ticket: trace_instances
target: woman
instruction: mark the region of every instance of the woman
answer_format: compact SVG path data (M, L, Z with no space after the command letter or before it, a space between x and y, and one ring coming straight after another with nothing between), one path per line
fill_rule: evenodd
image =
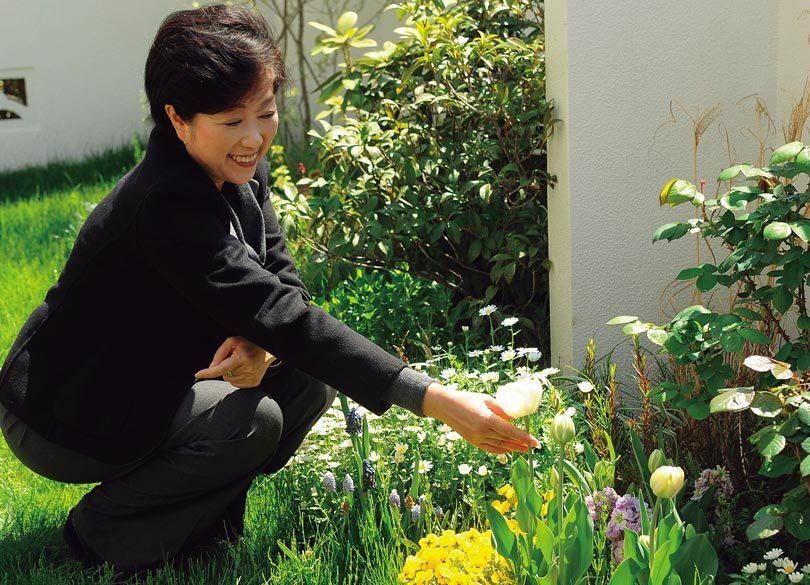
M282 59L260 14L241 6L213 5L169 15L158 31L145 66L145 86L155 124L144 159L96 206L81 230L62 274L21 330L0 373L0 425L12 451L27 467L48 478L69 483L100 482L69 513L63 533L73 556L91 566L107 561L125 573L147 568L219 539L232 539L241 535L246 494L255 476L282 468L313 425L333 402L336 388L379 415L395 404L448 423L473 445L494 453L526 449L537 440L510 424L491 397L447 389L399 360L310 303L310 295L297 273L268 196L265 155L279 126L274 97L286 79Z

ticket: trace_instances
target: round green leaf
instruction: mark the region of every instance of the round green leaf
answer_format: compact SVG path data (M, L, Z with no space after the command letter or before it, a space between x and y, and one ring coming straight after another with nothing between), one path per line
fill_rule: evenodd
M703 402L691 402L686 409L688 414L694 419L699 421L707 418L711 413L710 407Z
M801 446L804 451L808 453L810 453L810 436L802 441Z
M743 338L738 333L731 331L733 332L726 332L721 334L720 339L720 344L726 351L733 352L737 352L742 349L744 342Z
M797 411L798 418L801 423L805 426L810 427L810 403L804 402L799 407Z
M706 292L712 289L717 284L718 278L716 274L706 273L702 273L697 279L696 283L696 287L702 292Z
M780 531L784 525L782 516L767 514L756 520L747 527L746 534L750 541L772 537Z
M644 332L648 330L653 325L650 323L643 323L639 321L635 321L627 324L622 329L624 334L631 335L639 334Z
M638 320L638 316L619 316L612 319L605 323L605 325L614 325L630 323Z
M779 312L783 314L786 313L793 303L793 294L784 286L781 285L774 288L773 294L771 299L774 306Z
M810 221L804 220L800 220L796 222L790 222L789 224L793 232L801 239L805 242L810 241Z
M754 396L753 387L740 387L727 389L723 392L711 400L709 406L711 413L724 412L735 412L747 409L752 403Z
M803 143L799 141L795 141L784 145L774 151L769 160L769 165L781 164L789 161L795 157L803 148Z
M804 315L800 315L797 320L797 327L801 329L810 329L810 317Z
M657 345L662 346L666 341L669 335L666 330L662 329L652 328L648 329L646 333L649 340Z
M778 397L768 392L756 392L750 408L755 415L765 418L773 418L779 415L782 410L782 404Z
M736 331L743 337L743 338L755 344L762 345L771 345L771 339L759 331L753 329L747 328L741 328Z
M717 178L717 181L720 182L732 179L739 174L742 169L744 165L736 165L723 170Z
M698 267L692 267L681 270L676 277L677 280L689 280L698 277L703 274L703 270Z
M784 222L775 221L766 226L763 231L763 235L766 239L773 240L779 240L787 238L791 234L791 229L790 225Z
M775 456L783 450L786 444L786 440L783 435L772 429L762 436L757 443L757 450L765 457L769 458Z
M802 477L810 475L810 454L802 460L800 467L800 472Z

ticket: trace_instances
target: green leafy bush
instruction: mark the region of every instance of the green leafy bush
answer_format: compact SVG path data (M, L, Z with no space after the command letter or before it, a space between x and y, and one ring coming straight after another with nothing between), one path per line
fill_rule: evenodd
M645 324L633 316L616 317L607 323L624 325L624 333L636 336L645 333L652 342L660 346L683 370L679 381L664 381L653 389L657 399L685 409L694 419L705 419L713 413L750 411L759 423L748 439L761 457L760 474L768 478L781 478L782 502L761 507L747 531L749 540L771 537L784 529L800 541L810 540L810 393L807 386L810 367L810 325L804 287L810 267L807 244L810 239L810 220L805 218L810 192L801 190L810 172L810 147L794 141L775 150L766 168L755 168L750 165L736 165L720 173L718 182L730 181L730 189L718 199L707 199L689 182L672 178L663 188L659 203L675 206L688 201L701 210L699 217L662 226L656 231L652 241L678 239L689 233L700 233L702 238L718 240L730 253L718 265L706 263L680 271L678 280L694 280L699 291L706 292L720 286L733 289L735 301L730 313L718 314L698 304L683 309L666 325ZM796 336L788 333L784 318L794 306L798 313ZM734 178L741 174L753 184L733 184Z
M302 236L315 250L312 261L329 275L330 285L340 281L351 269L346 262L377 268L405 268L415 275L442 283L454 292L454 303L495 302L522 316L532 344L548 349L546 195L549 177L546 171L545 144L551 128L551 108L545 99L542 19L532 9L530 0L508 0L503 3L412 0L398 6L400 17L408 16L404 26L397 30L402 40L353 60L349 48L376 46L367 36L372 26L356 27L356 13L343 14L334 28L317 23L311 24L326 33L313 52L342 52L345 66L323 84L320 99L328 108L320 114L324 132L311 131L323 170L298 182L311 207L309 232Z

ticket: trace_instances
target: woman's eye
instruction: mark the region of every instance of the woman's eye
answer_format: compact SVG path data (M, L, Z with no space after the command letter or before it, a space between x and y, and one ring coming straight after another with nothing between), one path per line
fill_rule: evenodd
M236 122L231 122L225 123L226 126L231 127L235 127L239 125L240 123L240 121L234 121Z
M274 115L275 117L276 112L274 112L261 116L261 118L266 119L271 119Z

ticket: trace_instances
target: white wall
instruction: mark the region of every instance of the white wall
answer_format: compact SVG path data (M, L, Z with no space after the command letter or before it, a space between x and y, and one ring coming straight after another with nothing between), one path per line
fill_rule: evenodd
M718 172L733 162L756 162L760 145L745 129L757 130L752 94L761 97L777 121L799 97L809 68L810 0L765 3L758 0L720 0L710 3L700 0L606 3L572 0L546 2L548 94L558 108L554 116L561 119L549 148L549 171L560 179L557 187L549 192L552 363L580 365L588 337L595 336L601 355L626 338L619 327L602 325L613 316L628 314L661 324L679 310L695 301L687 290L668 304L674 290L667 287L681 268L696 265L695 235L672 243L651 243L651 235L662 224L695 216L691 205L660 208L656 197L668 178L707 179L706 194L714 197ZM677 122L658 128L670 119L670 101L678 99L693 117L718 103L724 110L702 139L696 176L692 169L692 122L673 102L672 107ZM783 144L782 134L772 132L767 144L772 148ZM727 128L734 152L729 158L721 128ZM613 357L626 364L627 345ZM700 262L712 261L703 248Z
M80 158L101 148L130 141L134 131L140 130L143 70L150 43L162 19L173 10L189 7L190 3L173 0L141 0L133 2L39 0L26 2L3 0L11 5L1 9L0 30L0 78L22 76L26 78L29 106L21 111L22 119L0 121L0 170L43 163L51 159Z

